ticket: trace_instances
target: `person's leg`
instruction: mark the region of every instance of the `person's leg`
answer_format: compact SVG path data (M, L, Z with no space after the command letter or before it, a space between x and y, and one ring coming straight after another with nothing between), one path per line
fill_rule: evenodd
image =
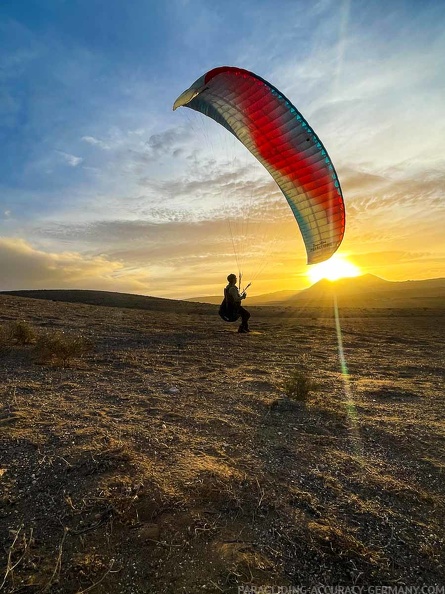
M240 307L239 311L241 316L241 320L242 320L240 327L240 332L241 330L245 331L249 331L248 325L248 321L250 317L251 314L245 308L241 307Z

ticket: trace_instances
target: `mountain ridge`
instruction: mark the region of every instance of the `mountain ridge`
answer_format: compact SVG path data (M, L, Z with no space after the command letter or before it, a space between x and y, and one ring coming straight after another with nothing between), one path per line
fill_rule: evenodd
M445 278L402 281L389 281L370 274L357 277L345 278L334 281L322 279L306 289L299 291L284 290L250 297L246 300L246 306L307 307L331 307L334 300L342 307L365 308L438 308L445 307ZM185 307L192 312L214 307L221 302L222 296L199 297L180 300L117 292L74 289L41 289L35 290L1 291L0 294L23 297L98 305L167 311Z
M333 295L344 300L344 306L367 307L369 299L374 307L434 307L445 305L445 278L401 281L389 281L371 274L367 274L356 277L343 278L333 281L322 279L302 291L281 291L250 297L246 303L253 305L274 305L279 306L298 305L325 305L327 300L332 301ZM222 296L194 297L187 301L216 304L221 302ZM419 302L423 299L427 305Z

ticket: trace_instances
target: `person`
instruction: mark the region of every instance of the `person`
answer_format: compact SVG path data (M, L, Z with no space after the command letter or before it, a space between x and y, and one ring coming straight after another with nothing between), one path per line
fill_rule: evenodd
M251 314L240 304L247 296L245 291L241 293L236 285L237 281L237 276L234 274L229 274L227 278L228 284L224 290L225 299L229 306L229 307L233 309L236 317L241 316L241 323L238 329L238 333L246 333L250 332L248 325L248 321Z

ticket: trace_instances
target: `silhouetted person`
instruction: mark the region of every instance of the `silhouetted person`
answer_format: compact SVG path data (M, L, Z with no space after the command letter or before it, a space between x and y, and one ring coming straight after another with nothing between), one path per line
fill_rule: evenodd
M237 319L237 317L241 316L241 324L238 330L239 333L245 333L249 332L248 321L251 315L245 308L241 306L241 301L247 297L245 290L241 295L237 286L236 287L237 278L235 274L230 274L227 278L229 284L224 288L224 294L228 311L232 313L233 319Z

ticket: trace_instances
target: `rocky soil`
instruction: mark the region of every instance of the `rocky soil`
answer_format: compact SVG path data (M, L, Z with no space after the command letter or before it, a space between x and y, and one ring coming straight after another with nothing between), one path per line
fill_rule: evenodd
M217 317L214 306L183 303L160 308L157 301L145 310L0 296L0 327L23 321L39 336L56 334L87 339L89 347L83 354L65 361L38 361L35 340L26 345L3 337L0 352L0 584L4 592L136 594L145 593L235 593L246 584L284 586L396 584L417 585L445 584L445 473L444 310L346 310L334 315L333 309L252 309L252 334L243 335ZM316 385L303 402L287 395L283 383L296 380L296 372Z

